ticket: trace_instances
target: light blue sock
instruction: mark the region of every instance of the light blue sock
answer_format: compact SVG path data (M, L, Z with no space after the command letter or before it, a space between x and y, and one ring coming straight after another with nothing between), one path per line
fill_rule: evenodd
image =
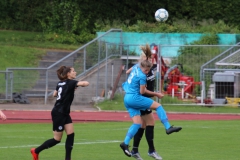
M164 125L165 129L169 129L171 125L170 124L168 120L168 118L165 111L162 106L159 106L156 110L156 112L158 116L158 118L162 121L160 122Z
M141 124L132 124L128 131L124 140L124 142L127 146L128 145L130 141L134 136L137 132L138 130L141 126Z

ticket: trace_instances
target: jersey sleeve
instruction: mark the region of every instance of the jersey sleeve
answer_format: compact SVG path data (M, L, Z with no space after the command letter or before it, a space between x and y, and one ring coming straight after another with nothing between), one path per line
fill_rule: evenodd
M74 88L78 87L78 84L77 86L78 82L79 81L73 80L72 79L72 84Z
M157 69L157 64L153 64L152 68L151 69L151 70L156 71Z
M140 78L140 85L146 85L146 76L142 75Z
M70 80L70 84L69 84L72 89L74 89L79 86L77 86L78 81L74 80Z
M54 90L58 91L59 87L58 83L60 82L58 82L56 86L56 89Z

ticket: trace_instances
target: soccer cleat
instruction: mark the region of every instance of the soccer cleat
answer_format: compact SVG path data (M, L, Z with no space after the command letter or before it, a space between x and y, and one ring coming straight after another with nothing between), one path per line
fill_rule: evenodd
M33 159L34 160L39 160L38 156L39 155L35 153L35 148L32 148L30 151L32 155Z
M158 154L155 150L154 152L148 153L148 155L156 160L162 160L162 157L159 155Z
M170 128L166 130L166 134L168 134L168 135L174 132L178 132L183 128L181 127L175 127L171 126Z
M131 156L137 160L143 160L140 155L139 152L137 152L135 153L132 149L131 154Z
M120 144L120 146L126 156L131 157L131 154L129 150L129 146L127 145L123 142Z

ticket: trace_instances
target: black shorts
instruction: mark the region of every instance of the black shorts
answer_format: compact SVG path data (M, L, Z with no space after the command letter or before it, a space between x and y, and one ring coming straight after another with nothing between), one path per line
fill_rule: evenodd
M65 124L73 123L72 122L72 120L69 114L68 115L64 114L61 113L56 110L53 109L51 113L53 125L53 131L62 132L64 129Z
M140 110L141 116L150 114L151 112L152 114L152 110L151 109L148 109L144 110Z

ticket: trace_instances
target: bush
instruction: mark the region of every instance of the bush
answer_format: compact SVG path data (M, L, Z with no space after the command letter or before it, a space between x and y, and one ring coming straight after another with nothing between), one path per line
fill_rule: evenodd
M210 33L214 34L219 33L232 33L237 34L235 33L240 33L240 31L236 26L232 26L227 24L220 20L217 22L215 22L211 19L199 21L188 20L184 19L177 19L172 21L172 23L162 23L156 22L152 23L144 21L137 21L137 23L132 25L129 25L127 20L123 22L119 20L116 20L112 22L108 21L100 21L100 20L95 23L96 29L99 31L107 31L112 28L120 28L125 32L140 32L165 33Z

